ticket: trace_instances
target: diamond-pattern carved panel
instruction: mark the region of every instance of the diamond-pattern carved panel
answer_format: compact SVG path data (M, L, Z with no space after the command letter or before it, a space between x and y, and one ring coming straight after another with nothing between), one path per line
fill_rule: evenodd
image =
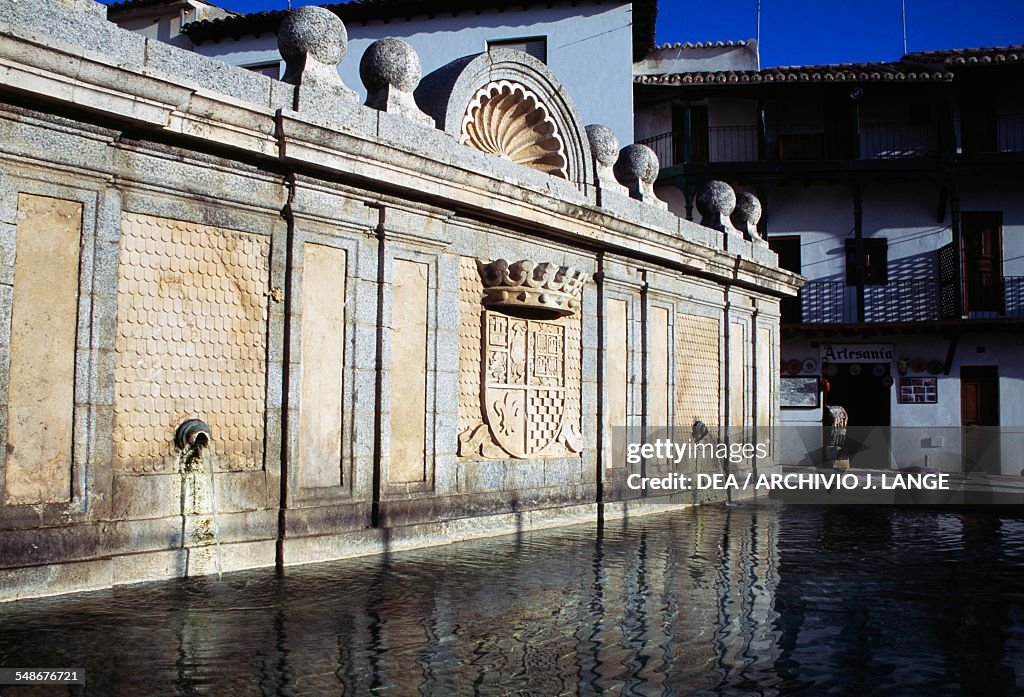
M118 295L114 415L114 467L136 473L175 472L177 467L173 443L174 430L185 418L198 417L209 423L213 434L213 466L220 470L260 469L263 461L269 261L270 239L252 234L154 217L127 213L122 218Z
M718 319L679 313L676 324L682 329L677 334L677 346L676 350L680 373L678 377L675 409L679 425L688 433L695 421L700 420L714 430L719 424L720 404L720 323Z
M473 428L479 424L481 416L480 397L481 326L483 286L475 259L470 257L461 257L460 262L460 322L459 333L460 383L458 407L459 429L460 433Z

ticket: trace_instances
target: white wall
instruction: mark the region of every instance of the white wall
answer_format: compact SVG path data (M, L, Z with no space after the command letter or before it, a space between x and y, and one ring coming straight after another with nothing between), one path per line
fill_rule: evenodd
M801 239L801 273L812 280L842 280L845 276L845 257L843 249L844 239L853 231L853 206L850 190L844 186L790 184L776 189L771 193L765 206L769 236L788 235L799 235Z
M755 71L759 69L759 54L756 40L751 39L738 45L666 45L648 53L644 60L635 65L636 74L663 74L710 71Z
M928 464L946 470L960 469L961 430L960 367L997 365L999 374L1002 473L1019 475L1024 463L1024 333L1014 332L986 334L963 334L954 352L949 375L938 374L938 404L899 404L898 395L899 376L895 362L891 370L896 383L890 391L893 465L897 466L922 465L927 454ZM888 241L890 280L935 275L935 251L952 240L948 207L942 222L935 222L940 193L937 183L887 182L869 185L864 193L864 237L885 237ZM852 195L845 185L789 185L773 191L768 208L770 235L800 234L803 272L809 279L843 280L845 276L844 239L853 235ZM1003 251L1005 276L1024 275L1024 202L1019 179L985 180L974 178L963 187L961 203L962 211L1003 211ZM935 333L901 335L875 335L868 339L849 337L843 343L892 343L897 358L945 361L951 339ZM804 456L796 427L821 424L822 410L783 409L781 415L783 454L796 463ZM782 360L817 358L818 351L809 338L796 338L783 341Z
M457 16L439 15L431 19L421 17L347 25L349 40L348 54L338 69L345 83L365 98L365 90L359 77L359 63L364 50L376 39L392 36L407 40L418 52L425 75L457 58L485 51L489 40L545 36L547 40L548 65L565 86L585 123L601 123L613 129L623 145L633 143L632 90L632 10L628 4L542 7L503 11L485 10L480 13L462 13ZM195 47L198 52L239 66L280 59L275 36L267 34L259 37L228 38L218 42L205 42Z
M663 102L658 104L638 110L635 116L635 137L637 141L671 132L672 128L672 114L671 103Z
M1003 245L1003 271L1005 276L1024 276L1024 191L1021 178L1015 179L993 179L983 180L973 179L964 186L961 196L961 210L966 212L977 211L1001 211L1003 219L1002 235Z

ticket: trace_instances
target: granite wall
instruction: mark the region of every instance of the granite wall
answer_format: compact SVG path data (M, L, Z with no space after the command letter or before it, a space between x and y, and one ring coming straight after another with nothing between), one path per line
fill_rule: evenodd
M686 441L700 420L721 443L770 438L778 415L779 298L794 294L800 279L783 271L753 230L756 217L725 190L707 192L703 227L672 216L652 193L658 161L637 145L620 149L607 128L584 127L556 76L524 54L504 52L461 59L422 80L407 44L378 45L362 73L372 106L358 105L336 74L345 46L330 18L303 7L281 37L290 85L120 31L91 0L0 0L0 447L0 600L93 589L137 581L341 558L692 503L700 496L633 491L624 483L631 472L721 471L717 460L627 463L623 443L657 436ZM191 417L209 424L211 443L198 465L174 447L175 428ZM738 464L740 471L774 466L772 457Z

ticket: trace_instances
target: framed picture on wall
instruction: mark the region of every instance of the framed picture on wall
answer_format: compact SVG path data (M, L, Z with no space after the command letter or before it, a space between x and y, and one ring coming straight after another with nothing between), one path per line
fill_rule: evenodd
M780 398L782 408L816 408L820 406L820 392L819 377L813 376L781 376L781 387Z
M937 404L937 377L900 377L898 400L900 404Z

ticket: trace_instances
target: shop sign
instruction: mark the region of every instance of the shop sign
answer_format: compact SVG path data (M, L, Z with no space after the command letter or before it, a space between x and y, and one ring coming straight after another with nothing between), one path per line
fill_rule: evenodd
M820 359L822 364L829 363L888 363L895 359L893 348L892 344L843 344L821 343L820 348Z

